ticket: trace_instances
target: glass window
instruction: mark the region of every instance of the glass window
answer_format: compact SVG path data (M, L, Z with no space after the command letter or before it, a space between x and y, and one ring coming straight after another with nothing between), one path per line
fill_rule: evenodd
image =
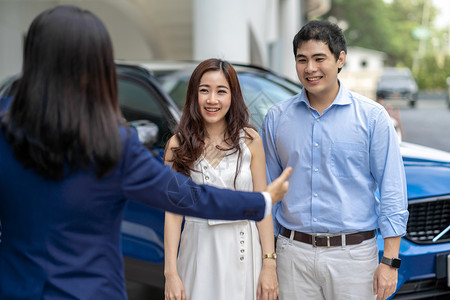
M151 87L147 87L136 81L119 78L118 85L119 83L119 101L122 112L127 121L143 120L147 120L157 125L159 129L157 147L163 147L168 138L170 138L171 134L168 119L165 114L159 103L158 94L151 89Z
M161 81L162 88L168 93L175 103L182 112L184 106L187 90L187 86L190 78L190 74L189 76L170 76L162 78Z
M254 125L259 130L266 114L270 107L279 102L287 99L300 92L302 88L272 75L261 76L251 73L239 73L239 79L244 98L250 113L250 123Z

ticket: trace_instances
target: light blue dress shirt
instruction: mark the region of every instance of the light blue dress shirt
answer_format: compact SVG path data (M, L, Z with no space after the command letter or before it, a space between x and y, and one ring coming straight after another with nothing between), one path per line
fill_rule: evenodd
M295 96L272 107L266 116L261 129L261 135L266 153L268 181L272 181L288 166L293 166L293 172L289 179L290 187L283 200L272 209L276 227L275 232L279 232L279 225L292 230L311 233L341 233L370 230L378 228L384 238L406 234L406 226L408 217L405 173L397 136L389 116L385 109L374 101L355 93L348 91L341 83L339 92L332 104L320 115L309 103L305 90Z

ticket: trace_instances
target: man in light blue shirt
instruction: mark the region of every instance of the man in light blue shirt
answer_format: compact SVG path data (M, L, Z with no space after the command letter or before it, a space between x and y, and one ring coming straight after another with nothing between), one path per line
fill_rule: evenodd
M325 21L311 21L304 26L295 37L293 42L297 74L304 87L301 93L271 108L264 121L261 132L266 154L269 181L274 180L287 166L292 166L291 187L282 201L273 208L277 237L277 271L279 279L280 299L386 299L395 291L399 264L398 254L401 236L405 234L408 217L405 174L397 136L387 111L374 101L347 90L338 79L338 74L346 61L346 42L342 31L335 25ZM384 258L379 265L375 232L379 228L384 241Z

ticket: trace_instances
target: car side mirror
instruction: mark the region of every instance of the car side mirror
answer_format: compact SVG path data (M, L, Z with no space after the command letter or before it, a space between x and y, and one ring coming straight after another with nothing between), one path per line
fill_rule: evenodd
M147 120L135 120L128 123L137 130L139 141L145 146L151 148L153 148L155 143L158 141L158 137L159 129L157 125Z

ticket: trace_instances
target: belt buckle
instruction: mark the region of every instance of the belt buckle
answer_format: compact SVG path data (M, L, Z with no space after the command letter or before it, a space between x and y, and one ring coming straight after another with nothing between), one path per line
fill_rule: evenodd
M326 236L327 242L326 248L327 246L327 248L331 247L330 238L330 236L328 235L312 235L312 246L315 247L319 247L321 246L317 246L316 239L317 238L325 238Z

